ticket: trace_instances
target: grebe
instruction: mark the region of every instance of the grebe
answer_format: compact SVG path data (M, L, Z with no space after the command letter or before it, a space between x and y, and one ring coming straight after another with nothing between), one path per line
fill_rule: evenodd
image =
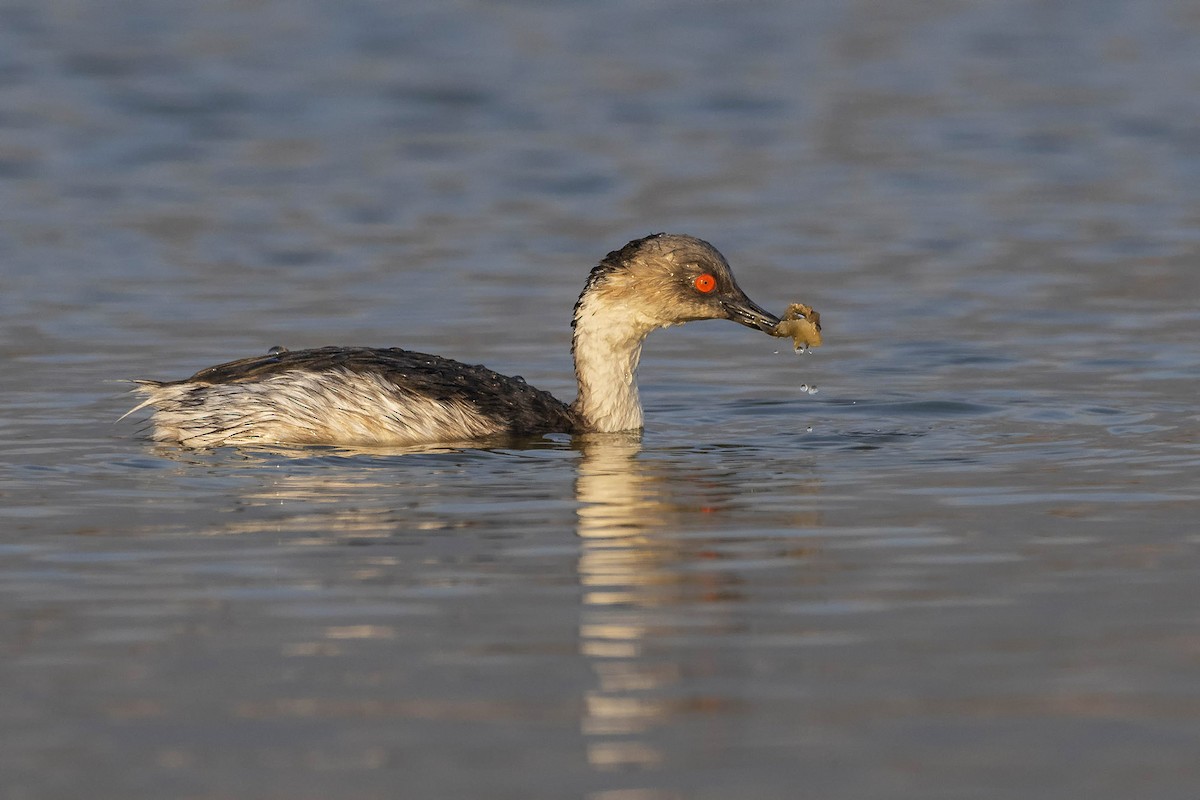
M180 381L139 380L134 390L147 398L128 413L152 406L152 440L199 448L254 444L398 445L461 442L499 435L522 436L549 433L617 432L641 429L644 420L635 379L644 338L655 329L701 319L726 319L770 333L781 321L752 302L738 286L724 257L709 243L687 235L656 234L632 241L607 255L591 272L574 308L572 347L579 396L570 406L518 379L438 356L392 348L330 347L298 351L275 348L267 354L216 365Z

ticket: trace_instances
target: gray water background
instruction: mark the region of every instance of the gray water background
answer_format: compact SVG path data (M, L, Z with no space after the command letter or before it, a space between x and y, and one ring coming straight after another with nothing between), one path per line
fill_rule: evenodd
M1200 6L1186 1L670 2L78 2L0 3L0 797L23 798L953 798L1189 798L1200 784L1199 488ZM654 230L689 232L716 243L753 299L773 310L800 299L823 311L827 345L811 356L723 321L655 333L641 365L646 435L463 451L177 450L147 443L120 378L175 377L274 345L391 344L480 362L572 398L568 318L586 271L607 251Z

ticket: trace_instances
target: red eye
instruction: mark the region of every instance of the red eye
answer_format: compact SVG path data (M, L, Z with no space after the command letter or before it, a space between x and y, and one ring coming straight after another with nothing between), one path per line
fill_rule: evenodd
M700 293L708 293L713 291L716 286L716 281L713 275L706 273L698 276L694 279L694 286Z

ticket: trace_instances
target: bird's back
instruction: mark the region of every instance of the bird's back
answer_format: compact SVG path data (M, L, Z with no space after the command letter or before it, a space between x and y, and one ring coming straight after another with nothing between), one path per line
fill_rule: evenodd
M473 440L498 435L524 436L550 432L573 432L579 423L571 409L548 393L527 385L525 381L447 358L395 348L329 347L307 350L273 352L209 367L184 380L171 382L140 381L138 391L147 396L143 406L153 406L153 439L198 447L261 443L392 445Z

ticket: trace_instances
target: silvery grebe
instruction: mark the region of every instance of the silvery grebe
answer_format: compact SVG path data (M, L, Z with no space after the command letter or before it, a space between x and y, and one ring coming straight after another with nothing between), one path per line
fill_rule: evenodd
M138 380L136 390L147 398L128 413L152 406L153 440L200 448L252 444L399 445L477 440L496 435L526 436L547 433L615 432L641 429L644 420L634 377L645 337L654 329L701 319L727 319L770 333L781 321L752 302L738 286L724 257L709 243L687 235L657 234L633 241L606 256L590 274L574 308L572 347L579 396L570 406L514 377L446 358L393 348L332 347L295 351L273 348L270 353L209 367L182 381Z

